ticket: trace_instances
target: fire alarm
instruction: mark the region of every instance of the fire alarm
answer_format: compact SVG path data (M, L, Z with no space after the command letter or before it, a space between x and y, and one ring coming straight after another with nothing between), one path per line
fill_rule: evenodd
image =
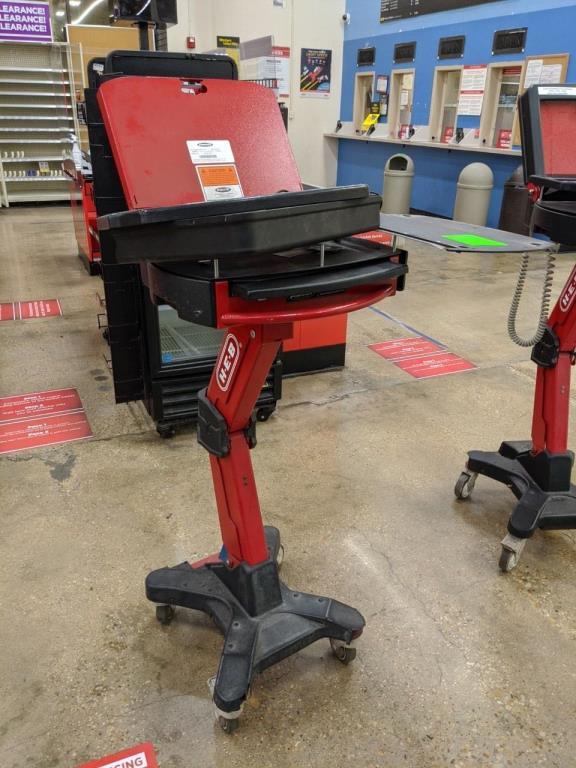
M186 39L186 47L189 49L195 49L196 45L196 40L195 36L188 36Z

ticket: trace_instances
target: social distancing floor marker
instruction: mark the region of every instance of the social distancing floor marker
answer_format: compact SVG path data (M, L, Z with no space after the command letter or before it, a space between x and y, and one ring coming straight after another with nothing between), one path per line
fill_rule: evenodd
M41 299L35 300L4 303L0 303L0 321L15 320L22 320L62 316L62 309L59 300L55 299Z
M158 768L154 747L151 742L146 742L113 754L108 755L102 758L77 766L77 768Z
M471 362L449 351L443 346L427 338L417 337L396 339L371 345L368 347L385 359L389 360L399 368L415 378L422 379L452 374L475 369L477 366Z
M20 451L28 449L86 439L93 435L77 390L68 388L0 398L0 454Z

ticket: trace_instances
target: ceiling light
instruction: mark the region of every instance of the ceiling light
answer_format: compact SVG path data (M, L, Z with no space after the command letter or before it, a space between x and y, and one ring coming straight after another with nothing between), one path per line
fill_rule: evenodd
M72 7L79 7L81 4L81 0L69 0L69 5Z
M65 11L63 10L57 10L55 14L58 17L62 17L65 15Z
M87 16L89 16L92 11L100 4L105 0L93 0L93 1L80 15L80 16L73 21L72 20L72 25L81 24Z

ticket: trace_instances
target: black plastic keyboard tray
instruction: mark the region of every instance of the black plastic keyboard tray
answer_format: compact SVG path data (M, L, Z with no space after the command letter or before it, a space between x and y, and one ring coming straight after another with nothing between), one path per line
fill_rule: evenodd
M378 228L381 199L364 185L327 189L316 189L265 196L114 213L98 218L98 227L111 246L109 254L116 263L154 262L234 258L275 252L335 239Z

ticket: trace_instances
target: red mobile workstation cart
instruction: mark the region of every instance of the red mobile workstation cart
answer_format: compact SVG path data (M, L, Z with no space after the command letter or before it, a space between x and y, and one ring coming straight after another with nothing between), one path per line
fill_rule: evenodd
M182 318L227 331L208 388L199 393L198 440L209 452L223 545L219 554L201 561L162 568L149 574L145 585L148 598L158 604L157 617L162 623L170 623L177 605L210 613L226 638L212 694L222 728L233 731L254 674L321 638L329 637L336 656L346 663L356 655L350 643L362 633L365 621L358 611L335 600L290 589L278 577L279 532L263 525L249 454L256 442L253 408L262 384L282 341L292 336L295 321L338 316L393 295L407 270L404 253L347 237L378 227L380 198L361 186L304 191L273 94L259 86L239 81L125 76L102 82L96 97L129 210L99 218L103 262L120 264L139 263L151 296L174 307Z
M538 529L576 529L576 488L570 481L575 456L567 447L569 417L571 368L576 361L576 266L572 272L547 322L543 322L532 352L532 360L538 365L532 424L532 440L502 442L498 452L470 451L466 468L455 487L457 498L469 498L478 474L482 474L507 485L519 500L508 522L508 533L503 540L499 566L504 571L510 571L517 563L527 540ZM533 86L520 98L520 111L525 179L538 188L538 198L534 206L533 221L535 229L545 233L555 242L571 247L576 246L576 152L574 142L574 128L576 124L576 85Z

